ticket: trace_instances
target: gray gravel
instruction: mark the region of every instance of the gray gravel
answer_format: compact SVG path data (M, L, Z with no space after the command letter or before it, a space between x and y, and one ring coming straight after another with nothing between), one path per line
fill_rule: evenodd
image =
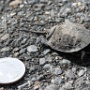
M48 86L43 90L59 90L59 87L56 85L52 84Z
M65 19L69 19L70 21L75 23L79 23L83 25L88 29L90 30L90 0L13 0L0 0L0 57L14 57L19 59L25 64L26 68L26 72L23 78L17 82L13 84L9 85L0 85L0 90L89 90L90 88L90 67L87 66L90 65L90 47L85 48L85 60L81 60L81 51L80 51L76 53L69 54L58 52L53 50L49 47L45 45L40 42L41 41L39 37L42 37L40 33L33 33L29 31L43 32L50 29L53 26L61 23L65 21Z
M29 53L36 52L38 51L37 46L33 45L31 45L27 47L27 50Z

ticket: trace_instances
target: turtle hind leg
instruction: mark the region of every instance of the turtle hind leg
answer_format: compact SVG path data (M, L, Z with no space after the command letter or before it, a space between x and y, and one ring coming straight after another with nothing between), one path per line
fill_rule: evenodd
M81 60L83 60L85 58L86 54L86 53L83 49L81 52Z

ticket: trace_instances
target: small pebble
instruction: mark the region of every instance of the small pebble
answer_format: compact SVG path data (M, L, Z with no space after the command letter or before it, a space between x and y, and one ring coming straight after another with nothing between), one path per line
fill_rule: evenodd
M45 56L47 54L52 50L49 49L47 49L42 52Z
M13 1L8 4L14 8L16 8L21 2L21 0L15 0Z
M59 90L59 87L57 85L53 84L49 85L43 90Z
M65 12L64 13L66 14L71 13L71 8L66 8Z
M10 51L10 47L5 47L0 50L2 52Z
M40 0L40 2L45 3L49 2L47 1L49 0Z
M27 47L27 51L30 53L33 52L37 52L38 50L36 45L31 45Z
M20 48L16 47L13 49L13 52L17 52L19 49Z
M66 77L71 78L69 79L74 79L75 77L75 75L72 70L67 70L66 73Z
M52 73L56 75L62 74L62 71L60 67L56 67L55 69L54 67Z
M50 15L51 12L47 11L45 13L46 15Z
M8 33L4 34L1 38L1 41L4 41L8 39L10 35Z
M85 71L86 70L81 70L78 72L78 76L80 76L80 77L84 75Z
M15 13L17 12L12 12L10 15L11 17L17 14Z
M69 1L67 0L61 0L64 2Z
M72 85L73 81L68 81L70 82L66 82L63 86L64 89L67 90L65 89L69 90L73 90L73 86Z
M80 2L78 2L77 5L80 6L83 4Z
M44 79L44 75L40 75L37 77L37 81L38 79L39 81Z
M76 67L72 67L72 70L75 74L77 69L76 68Z
M25 53L25 49L26 51L25 47L23 50L22 48L19 52L20 54Z
M60 64L70 64L72 62L66 59L62 59L64 60L60 61Z
M31 0L31 3L34 4L39 2L39 0Z
M18 90L22 90L24 87L32 85L31 84L30 80L29 82L28 80L27 82L22 84L18 86Z
M34 90L37 90L40 86L40 82L38 81L37 80L34 84Z
M45 63L45 60L46 62L45 58L40 58L39 62L41 66L42 65Z
M56 77L52 79L51 82L51 83L59 85L63 82L63 79L60 77Z
M15 52L14 55L15 57L19 56L19 52Z
M21 3L20 8L23 8L25 6L22 4Z
M72 6L75 7L77 6L77 3L72 3Z
M47 62L52 62L52 57L51 56L47 56L46 59Z
M43 67L43 69L47 70L47 72L52 72L53 68L54 67L50 64L45 64Z

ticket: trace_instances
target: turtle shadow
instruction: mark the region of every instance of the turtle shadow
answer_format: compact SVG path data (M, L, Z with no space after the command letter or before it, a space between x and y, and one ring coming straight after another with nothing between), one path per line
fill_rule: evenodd
M48 46L47 45L43 46L43 48L47 48L51 49L51 52L57 52L58 54L59 55L63 58L71 61L71 63L81 66L85 66L86 67L90 66L90 44L83 49L77 52L71 53L65 53L58 51L55 50ZM86 52L85 53L84 57L82 58L84 59L81 59L82 51Z
M71 62L80 66L86 66L86 67L90 66L90 45L88 45L88 46L81 50L77 52L73 53L64 53L58 52L59 55L66 59L71 61ZM82 60L81 58L81 52L84 51L85 51L85 55L84 56Z

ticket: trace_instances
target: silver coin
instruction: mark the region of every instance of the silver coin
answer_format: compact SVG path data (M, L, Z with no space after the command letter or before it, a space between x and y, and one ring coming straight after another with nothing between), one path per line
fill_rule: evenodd
M13 83L19 80L24 76L25 72L25 67L24 63L19 60L20 59L10 57L6 57L4 58L0 58L0 84L8 84Z

